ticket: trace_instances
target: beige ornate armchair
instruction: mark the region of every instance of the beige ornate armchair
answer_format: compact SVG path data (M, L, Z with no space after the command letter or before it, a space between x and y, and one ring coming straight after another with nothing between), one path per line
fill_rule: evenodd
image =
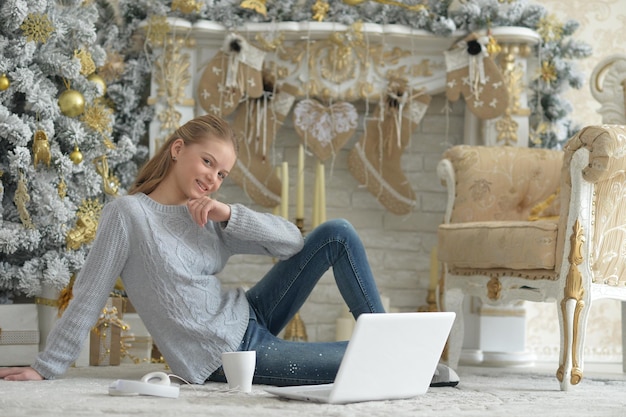
M446 151L438 166L438 175L447 188L448 200L444 223L438 227L438 256L443 265L443 309L457 312L457 319L449 340L448 361L453 367L458 363L463 336L462 303L464 295L477 296L486 304L503 305L518 300L543 301L557 301L561 333L561 351L557 376L563 391L579 383L583 375L583 349L588 313L593 300L601 298L626 299L626 263L622 261L626 253L626 126L587 126L568 141L563 151L514 147L455 146Z

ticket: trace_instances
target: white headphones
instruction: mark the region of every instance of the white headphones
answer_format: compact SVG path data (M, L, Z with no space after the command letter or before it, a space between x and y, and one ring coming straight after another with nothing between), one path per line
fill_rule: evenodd
M109 395L116 396L135 395L133 394L147 395L171 398L177 398L179 395L179 384L170 384L169 376L163 372L153 372L147 374L141 378L141 381L123 380L115 380L109 387Z

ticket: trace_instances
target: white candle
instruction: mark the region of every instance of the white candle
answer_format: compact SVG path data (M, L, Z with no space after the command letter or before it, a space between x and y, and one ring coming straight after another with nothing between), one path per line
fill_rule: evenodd
M296 219L304 219L304 148L302 144L300 144L298 152L298 166L296 196Z
M349 340L353 332L355 324L355 320L349 310L346 304L342 309L342 313L336 320L336 330L335 341L342 341Z
M318 167L319 169L319 178L320 176L319 185L319 224L326 222L326 210L325 187L325 177L324 164L320 163Z
M435 246L432 250L430 256L430 271L429 290L432 291L436 289L438 285L439 277L439 270L438 266L439 264L437 252L437 247Z
M289 195L288 197L289 191L289 182L288 163L283 161L282 166L282 170L281 179L282 183L281 202L281 216L288 220L289 217Z
M281 204L277 204L273 209L273 214L276 215L281 215L282 206L282 202ZM280 180L282 177L282 167L278 166L277 165L274 169L277 176ZM282 188L281 191L282 193Z
M318 159L315 172L314 191L313 198L312 221L312 228L316 227L320 224L319 217L319 205L320 201L319 190L319 180L320 182L319 173L319 165L320 163Z
M344 341L349 340L352 334L354 326L354 319L350 318L345 318L341 317L336 319L336 336L335 334L336 341Z

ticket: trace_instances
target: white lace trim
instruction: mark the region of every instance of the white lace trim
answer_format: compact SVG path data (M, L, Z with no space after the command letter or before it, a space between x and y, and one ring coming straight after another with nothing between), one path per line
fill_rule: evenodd
M309 137L314 138L323 147L331 145L333 140L337 134L346 133L356 129L358 120L358 115L356 109L351 103L345 102L336 103L328 107L312 99L306 99L299 102L294 109L294 124L302 130L310 133Z

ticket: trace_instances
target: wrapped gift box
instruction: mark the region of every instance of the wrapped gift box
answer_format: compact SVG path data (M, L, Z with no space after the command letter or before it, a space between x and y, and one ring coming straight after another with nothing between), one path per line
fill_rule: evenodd
M120 297L109 297L105 306L101 312L100 316L96 324L92 329L90 333L89 362L90 366L113 365L119 365L121 358L122 342L121 335L127 328L126 322L122 321L125 301Z
M40 337L37 306L34 304L0 304L0 366L20 366L32 364L39 351L39 341Z
M152 355L152 339L147 329L138 314L133 312L127 312L135 310L128 308L124 314L124 321L127 325L127 329L122 332L122 363L136 363L150 362Z

